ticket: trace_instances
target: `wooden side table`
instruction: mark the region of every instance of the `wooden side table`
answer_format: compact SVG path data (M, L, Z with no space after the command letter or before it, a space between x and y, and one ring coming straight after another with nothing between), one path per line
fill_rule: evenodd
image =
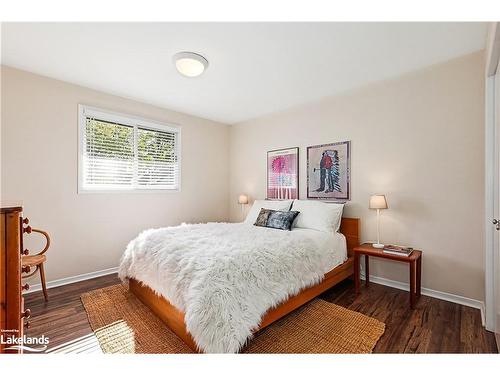
M421 267L422 251L418 250L413 250L409 257L389 254L382 251L383 249L374 248L371 243L365 243L353 249L354 257L354 273L356 294L359 294L360 286L360 256L365 255L365 285L369 286L369 258L370 256L408 263L410 272L410 302L411 308L414 308L417 300L421 295Z

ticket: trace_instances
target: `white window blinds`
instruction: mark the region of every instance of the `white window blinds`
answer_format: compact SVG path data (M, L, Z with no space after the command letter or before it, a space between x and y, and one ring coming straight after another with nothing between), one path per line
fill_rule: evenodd
M102 112L81 106L80 115L80 190L134 190L165 189L174 190L179 189L180 162L178 153L179 147L179 128L162 125L124 116Z
M177 164L176 145L177 133L171 132L161 131L137 127L137 137L138 141L137 148L137 184L142 187L159 187L172 186L175 188L177 185L178 168Z

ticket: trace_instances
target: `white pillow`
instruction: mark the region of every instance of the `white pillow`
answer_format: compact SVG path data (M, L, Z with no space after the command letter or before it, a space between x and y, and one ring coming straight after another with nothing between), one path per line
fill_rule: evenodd
M249 212L245 220L245 223L254 224L260 212L261 208L276 210L289 211L293 200L255 200L250 211Z
M338 232L340 225L344 204L340 203L327 203L319 201L305 200L294 200L291 209L294 211L300 211L294 224L294 227L312 229L324 232Z

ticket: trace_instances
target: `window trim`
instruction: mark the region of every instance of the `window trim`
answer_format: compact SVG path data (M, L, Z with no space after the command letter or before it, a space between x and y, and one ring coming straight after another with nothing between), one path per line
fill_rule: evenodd
M85 105L79 103L78 108L78 175L77 194L110 193L175 193L181 191L182 172L181 143L181 126L173 123L163 123L123 113L119 113ZM84 188L83 183L83 173L84 135L86 124L86 120L88 116L93 116L100 119L125 125L134 126L134 133L136 130L135 126L148 129L164 131L175 132L177 136L176 151L178 166L178 183L176 189L169 189L162 187L140 188L115 187L99 188ZM134 147L138 146L134 142Z

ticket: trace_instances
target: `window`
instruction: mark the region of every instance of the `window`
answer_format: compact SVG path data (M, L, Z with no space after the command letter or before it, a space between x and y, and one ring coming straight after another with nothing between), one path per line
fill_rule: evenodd
M84 106L80 106L79 167L79 191L159 190L180 190L180 160L179 155L180 127L163 125L124 115L115 114Z

